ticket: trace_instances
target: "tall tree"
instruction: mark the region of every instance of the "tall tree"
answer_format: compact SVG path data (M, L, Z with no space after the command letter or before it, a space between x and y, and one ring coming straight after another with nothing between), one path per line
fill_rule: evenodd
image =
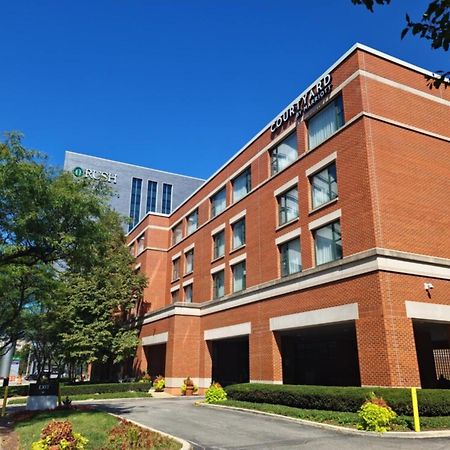
M410 31L415 36L429 40L433 49L441 49L448 51L450 44L450 0L432 0L426 7L420 21L413 21L407 13L406 16L406 27L402 30L401 35L402 40ZM436 70L437 77L427 77L430 87L439 87L443 84L446 88L450 84L448 80L450 76L450 71ZM375 4L382 5L387 5L391 3L391 0L352 0L353 4L363 5L373 13Z

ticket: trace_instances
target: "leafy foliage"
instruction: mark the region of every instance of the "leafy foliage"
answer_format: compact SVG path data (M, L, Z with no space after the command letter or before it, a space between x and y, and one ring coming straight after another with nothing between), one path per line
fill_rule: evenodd
M165 378L160 375L156 377L153 382L153 386L156 392L160 392L164 391L165 385Z
M73 431L71 423L67 420L61 421L52 420L48 425L44 427L41 433L41 438L39 441L32 443L32 450L54 450L58 449L65 450L84 450L88 440L80 434Z
M377 398L374 393L371 393L370 398L363 404L358 412L359 421L358 428L369 431L373 431L382 433L388 431L391 427L397 415L386 403L382 398Z
M205 402L207 403L211 403L222 402L226 400L227 400L227 393L222 387L219 383L215 382L208 388L205 394Z

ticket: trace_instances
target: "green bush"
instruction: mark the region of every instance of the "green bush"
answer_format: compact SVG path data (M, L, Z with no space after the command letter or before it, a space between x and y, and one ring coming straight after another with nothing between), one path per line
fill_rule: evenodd
M230 399L258 403L276 404L305 409L357 412L373 391L377 397L383 397L398 415L412 416L411 394L409 389L397 388L377 388L343 387L314 386L298 385L281 385L249 384L227 385L226 391ZM420 416L450 416L450 390L440 389L424 389L417 390Z
M395 419L397 418L397 414L390 408L382 398L378 398L371 392L370 398L361 407L358 412L359 421L358 425L358 429L383 433L391 429Z
M160 375L156 377L153 382L153 386L156 392L163 392L165 387L165 380L163 376Z
M219 383L214 383L206 390L205 395L205 401L206 403L210 403L221 402L227 400L227 394L226 392Z

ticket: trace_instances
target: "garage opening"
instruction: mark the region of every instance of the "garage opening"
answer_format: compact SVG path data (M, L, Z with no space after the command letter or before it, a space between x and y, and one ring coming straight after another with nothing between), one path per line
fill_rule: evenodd
M212 380L218 382L223 386L239 383L245 383L249 382L249 339L247 335L242 337L216 340L210 341L212 360Z
M421 383L422 388L450 388L450 324L446 324L421 321L413 321L413 326Z
M354 322L344 324L330 325L298 329L280 332L281 341L283 372L283 384L323 385L330 386L360 386L360 377L356 336L356 331Z
M153 378L159 375L165 376L166 347L166 344L150 345L144 346L144 350L147 362L147 373Z

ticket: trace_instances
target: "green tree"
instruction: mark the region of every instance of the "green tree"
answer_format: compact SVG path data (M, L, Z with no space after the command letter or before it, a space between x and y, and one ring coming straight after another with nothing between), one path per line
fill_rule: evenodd
M433 49L441 49L448 51L450 44L450 0L431 0L426 8L420 21L413 21L407 13L406 16L406 27L402 30L401 35L402 40L410 31L415 36L429 40ZM450 84L448 80L450 75L450 71L436 70L437 77L427 77L430 88L433 87L439 88L442 84L446 87ZM352 0L353 4L363 5L373 13L375 4L382 5L387 5L391 3L391 0Z

